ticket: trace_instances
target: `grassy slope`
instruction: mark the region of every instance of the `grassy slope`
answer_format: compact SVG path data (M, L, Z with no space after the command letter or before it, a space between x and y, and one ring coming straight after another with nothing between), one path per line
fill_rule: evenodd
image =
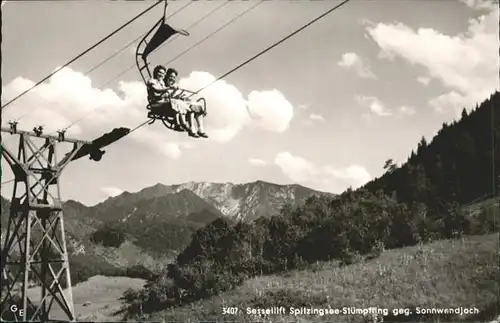
M313 269L291 272L286 277L276 276L261 277L249 280L240 288L206 300L151 315L148 320L180 321L185 322L221 318L228 320L251 321L249 316L244 317L224 316L220 315L223 306L236 306L243 310L247 307L263 308L273 306L297 307L302 306L341 308L345 306L354 306L363 308L374 306L386 308L475 306L481 310L491 306L497 301L499 293L499 253L499 234L493 234L482 236L473 236L458 240L440 241L425 245L386 251L377 259L340 268L333 262L320 264ZM300 321L323 321L362 322L360 316L326 316L320 317L302 316ZM286 321L298 321L299 317L278 317ZM397 321L408 321L409 317L398 317ZM459 321L464 318L454 318L453 321Z
M78 321L114 321L119 319L112 314L119 310L121 306L119 299L128 288L137 289L142 288L145 281L141 279L137 279L124 277L114 277L94 276L87 281L76 285L72 290L76 316ZM56 304L50 314L50 319L63 320L68 318L58 305ZM40 298L40 288L33 288L28 291L31 298L36 300ZM82 305L88 301L92 303L88 306Z
M141 279L137 279L124 277L113 277L94 276L90 280L79 285L73 288L73 296L75 304L75 311L79 321L91 321L104 322L118 321L120 320L112 314L120 309L121 304L119 299L128 288L137 289L142 288L145 281ZM87 301L91 301L90 306L82 306Z

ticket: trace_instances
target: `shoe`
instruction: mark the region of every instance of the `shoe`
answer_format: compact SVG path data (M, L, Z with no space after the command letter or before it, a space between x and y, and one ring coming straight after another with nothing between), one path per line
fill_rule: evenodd
M198 138L198 135L195 133L189 130L188 129L188 134L189 136L194 138Z
M208 135L205 133L200 131L199 130L197 134L199 134L197 135L204 138L208 138Z

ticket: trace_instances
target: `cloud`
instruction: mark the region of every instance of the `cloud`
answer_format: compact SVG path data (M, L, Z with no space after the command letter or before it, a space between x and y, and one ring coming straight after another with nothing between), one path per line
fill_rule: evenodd
M422 84L426 86L430 83L431 79L427 77L425 77L421 76L417 78L417 81Z
M476 10L482 10L484 9L489 10L493 10L495 5L493 0L460 0L460 2L461 2L467 5L467 6Z
M114 197L119 195L123 193L123 190L120 189L116 187L102 187L101 190L104 193L109 197Z
M318 114L313 113L309 115L309 119L315 121L319 121L323 122L326 121L324 117L323 116Z
M189 90L196 91L210 84L211 85L200 92L200 96L204 97L207 102L207 115L205 119L207 132L215 141L225 142L230 140L240 132L242 128L251 122L250 116L247 111L247 102L240 91L233 85L229 84L223 80L219 80L212 84L215 80L215 77L208 73L204 72L192 72L188 77L182 78L179 82L179 86Z
M194 148L195 144L188 142L168 142L161 148L164 154L168 156L173 159L177 159L181 157L183 153L183 151Z
M311 113L308 117L308 119L302 121L303 124L307 126L313 126L315 123L320 122L326 122L326 119L321 115L315 113Z
M335 177L351 184L353 188L359 187L369 182L372 178L368 171L364 167L357 165L351 165L347 167L342 169L336 169L329 167L324 168L325 172Z
M343 168L335 168L331 166L318 166L302 157L293 155L288 152L281 152L276 155L274 162L278 166L284 174L288 176L294 182L311 187L316 189L335 193L339 193L351 186L355 188L360 186L371 180L371 176L364 167L357 165L353 165Z
M385 106L378 98L369 96L357 96L356 99L363 107L368 108L369 111L362 113L362 117L368 121L371 122L374 115L382 117L395 116L399 117L404 116L410 116L416 114L416 110L412 107L408 106L400 106L397 110L396 114L390 109Z
M277 90L275 89L271 91L254 91L249 94L248 99L248 109L250 114L257 124L260 127L269 131L278 132L282 132L287 129L293 116L293 105Z
M445 112L451 111L459 115L463 107L471 108L478 102L482 101L497 89L499 89L498 71L499 67L498 54L498 9L491 8L491 12L478 18L470 20L468 31L457 35L447 35L431 28L421 28L415 30L401 23L389 24L380 23L366 28L370 37L376 42L384 56L390 59L398 56L413 65L424 67L427 72L426 78L437 80L449 90L437 97L431 99L429 103L436 111ZM472 6L488 7L482 2L471 1L465 1Z
M256 158L249 158L248 161L250 165L258 167L265 166L268 164L264 161L264 160Z
M416 114L416 110L413 108L409 106L400 106L398 110L398 111L401 115L405 115L410 116Z
M68 126L76 121L80 121L68 129L67 136L77 136L81 139L91 140L119 126L133 128L146 120L146 91L142 82L120 82L116 92L110 89L97 89L90 78L68 68L63 68L47 82L37 87L2 111L4 120L13 120L25 115L19 125L20 129L31 129L36 125L44 125L45 133L53 133L57 130ZM221 80L199 93L207 99L208 104L206 122L206 128L211 140L223 142L233 139L246 125L254 125L269 131L285 131L293 116L293 107L279 91L253 91L246 101L241 92L233 85ZM179 158L185 150L193 148L196 142L185 134L166 130L158 120L153 126L147 125L136 130L127 139L142 143L170 158ZM206 72L192 72L189 76L180 80L180 86L193 90L198 90L216 79ZM19 76L3 88L4 101L12 98L32 86L34 82ZM249 110L255 117L251 116Z
M301 157L291 155L289 152L279 152L275 158L275 164L281 168L282 172L292 179L294 181L300 183L310 180L313 176L318 175L318 171L314 165L305 159Z
M348 69L354 69L359 77L364 78L376 78L370 67L360 56L352 52L343 54L341 59L338 63L339 66Z
M52 77L49 81L37 87L7 108L3 115L6 120L15 119L24 115L19 124L20 129L30 129L37 125L44 125L44 133L53 133L57 130L79 121L68 129L67 136L87 140L92 140L113 129L122 126L132 128L137 126L146 120L146 103L145 92L142 82L120 82L118 87L120 92L116 93L110 89L101 90L93 87L91 79L68 68L64 68ZM152 126L143 126L126 138L143 144L171 158L178 158L189 145L177 143L182 137L187 138L181 134L170 132L168 137L171 141L165 140L166 129L162 125L156 124ZM12 97L33 85L32 81L19 77L3 88L5 97Z
M304 104L299 104L298 107L300 110L305 110L309 109L311 105L307 103L302 103Z
M368 108L371 113L380 116L390 116L392 115L392 111L384 106L384 105L378 98L370 96L357 96L356 99L358 103L367 108Z
M282 93L275 89L268 91L252 91L249 95L247 100L243 99L243 94L234 86L229 84L223 80L219 80L214 83L215 77L205 72L192 72L187 78L181 79L179 83L180 87L195 91L211 84L199 94L207 99L208 108L207 106L208 115L206 119L207 123L207 129L220 141L227 141L231 139L246 125L252 124L265 130L275 132L282 132L287 129L293 116L293 106L285 97Z

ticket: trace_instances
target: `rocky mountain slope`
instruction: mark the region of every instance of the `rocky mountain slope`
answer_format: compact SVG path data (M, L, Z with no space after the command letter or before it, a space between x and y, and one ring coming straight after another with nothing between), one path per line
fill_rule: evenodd
M196 196L217 210L221 215L234 220L252 221L261 216L268 216L274 214L286 203L300 202L310 196L318 194L329 194L320 192L298 185L279 185L262 181L241 184L198 182L189 182L177 185L169 185L157 184L135 193L126 192L116 197L112 198L93 207L94 212L101 212L100 210L119 207L132 204L137 205L149 201L155 201L159 198L164 198L168 196L176 196L177 201L183 200L187 203L191 199L191 203L196 200L200 204L202 203L193 197ZM191 208L186 209L174 208L178 217L184 212L191 211ZM193 193L189 198L186 191ZM178 196L182 191L184 195ZM151 205L151 209L156 208Z

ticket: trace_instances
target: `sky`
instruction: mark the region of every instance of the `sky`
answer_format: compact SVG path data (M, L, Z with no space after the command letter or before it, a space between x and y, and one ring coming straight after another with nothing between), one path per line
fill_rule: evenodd
M62 174L60 198L77 200L92 205L124 191L134 192L157 183L170 184L198 181L243 183L261 180L282 184L297 183L317 190L339 193L349 187L355 188L383 174L384 163L388 158L403 164L422 136L432 139L443 123L458 118L463 108L470 109L499 89L499 5L487 0L352 0L343 6L258 58L200 92L207 100L206 130L210 139L196 139L168 130L160 122L144 126L107 148L102 160L97 163L84 158L69 164ZM74 123L67 131L67 137L91 140L117 127L133 128L146 120L146 90L135 64L136 42L97 68L93 68L151 28L164 12L162 6L157 6L117 34L3 110L2 124L19 119L18 129L27 130L43 124L45 133L53 133ZM170 2L167 15L183 8L167 21L174 27L188 30L190 36L179 36L149 56L151 66L168 63L179 71L179 85L196 91L341 2L338 1L233 1L226 3L221 0L191 2L179 0ZM2 1L2 105L76 56L151 5L153 1ZM3 133L3 145L15 151L15 137ZM13 178L8 165L2 161L2 183ZM2 195L10 198L12 184L2 184ZM242 16L206 40L202 40L245 11ZM57 153L64 154L71 147L61 143ZM196 21L213 11L205 20L190 28Z

